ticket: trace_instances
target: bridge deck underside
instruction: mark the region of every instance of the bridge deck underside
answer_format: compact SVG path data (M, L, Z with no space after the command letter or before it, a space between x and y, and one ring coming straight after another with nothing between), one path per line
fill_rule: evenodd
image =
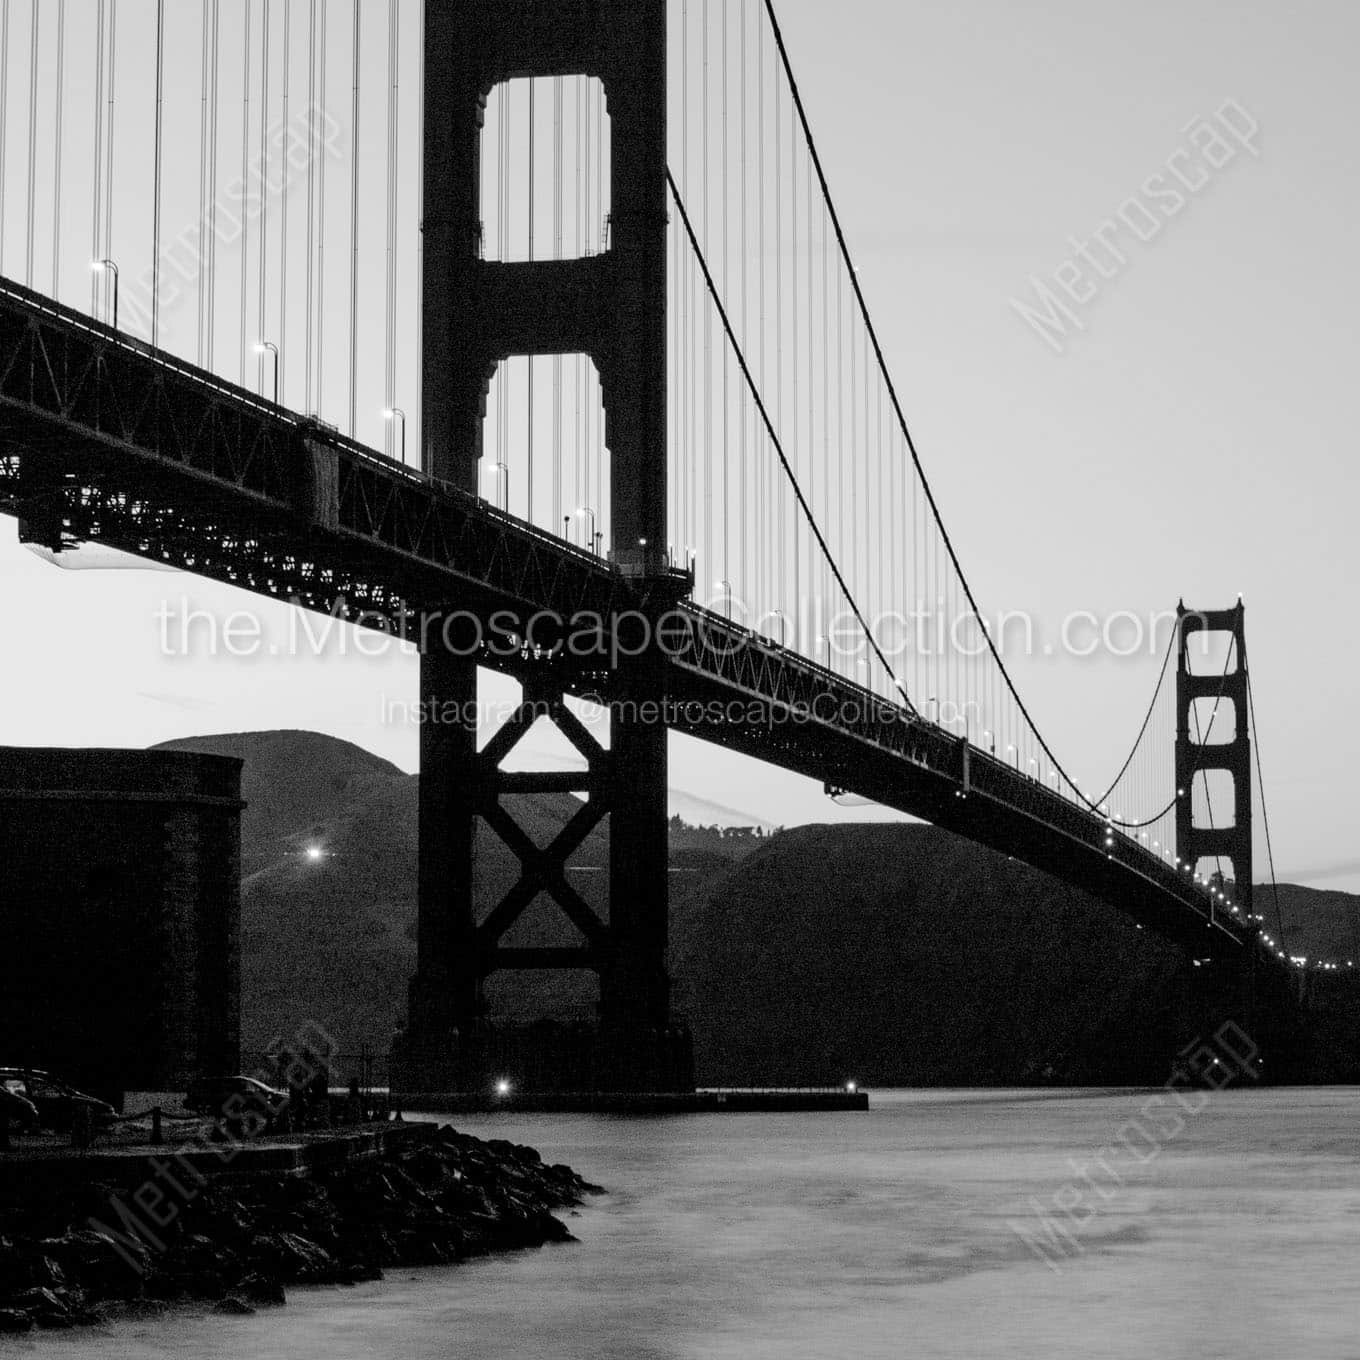
M601 560L202 372L137 344L19 287L0 280L0 512L17 516L35 541L97 541L254 592L418 639L420 617L458 611L484 621L501 610L505 628L484 638L475 659L490 669L560 684L561 692L612 700L614 668L603 658L571 659L516 644L535 616L612 618L627 610L655 616L675 594L675 580L630 580ZM668 667L666 721L674 729L856 793L1012 855L1113 903L1149 928L1195 949L1245 942L1248 932L1233 919L1211 921L1207 897L1172 866L1124 836L1107 845L1105 823L1019 771L974 749L965 762L963 742L822 667L686 603Z

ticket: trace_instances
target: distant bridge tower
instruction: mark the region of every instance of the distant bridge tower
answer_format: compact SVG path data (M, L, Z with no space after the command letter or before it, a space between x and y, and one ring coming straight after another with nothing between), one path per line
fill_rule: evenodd
M614 569L654 600L669 590L666 554L667 268L666 0L427 0L425 45L423 465L426 471L475 494L489 386L498 364L513 357L584 353L595 363L605 404ZM664 725L613 715L606 752L561 704L573 679L561 659L524 662L525 700L544 710L590 764L582 775L506 773L499 766L534 720L526 707L478 754L475 662L436 644L422 654L422 713L468 714L467 721L422 722L419 871L419 940L403 1079L407 1089L465 1089L490 1079L482 1060L506 1063L507 1040L484 1021L483 982L499 968L587 968L600 975L600 1028L580 1081L617 1088L692 1085L686 1039L670 1023L665 955L668 922L667 735ZM480 146L488 95L512 78L596 77L603 86L610 116L612 182L608 249L586 258L505 263L482 259ZM535 847L501 804L502 794L552 791L589 793L582 815L549 847ZM473 860L479 819L504 840L521 860L521 883L480 923L473 906ZM610 829L609 920L601 923L568 881L568 858L606 813ZM500 940L541 893L561 907L583 937L579 948L508 949ZM643 655L612 669L607 693L640 706L664 699L664 657Z
M1187 611L1183 603L1178 607L1179 633L1176 696L1177 709L1176 768L1176 837L1177 855L1196 871L1204 858L1229 858L1235 883L1233 901L1250 922L1252 911L1252 794L1247 661L1243 605L1240 600L1233 609L1212 611ZM1201 827L1194 820L1194 778L1215 771L1227 771L1232 777L1234 789L1231 823ZM1229 634L1232 651L1228 671L1216 667L1208 674L1193 674L1190 665L1191 640L1198 634ZM1205 729L1207 717L1196 726L1194 708L1196 700L1220 701L1214 728L1219 731L1228 717L1223 708L1231 703L1235 734L1230 742L1215 741Z

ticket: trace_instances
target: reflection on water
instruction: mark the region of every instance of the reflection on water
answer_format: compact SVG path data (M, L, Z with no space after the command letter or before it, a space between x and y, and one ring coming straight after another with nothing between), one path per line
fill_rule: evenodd
M647 1119L571 1116L462 1119L467 1131L530 1143L611 1189L571 1223L582 1243L442 1270L396 1271L384 1283L347 1290L293 1291L288 1308L244 1319L197 1315L6 1343L2 1349L40 1356L293 1360L452 1360L456 1357L637 1358L894 1357L1191 1360L1360 1356L1360 1092L1351 1089L1220 1092L1180 1129L1115 1160L1115 1135L1149 1098L1144 1093L910 1092L878 1094L870 1114L711 1116ZM1072 1233L1046 1240L1035 1205ZM1041 1243L1027 1246L1017 1224Z

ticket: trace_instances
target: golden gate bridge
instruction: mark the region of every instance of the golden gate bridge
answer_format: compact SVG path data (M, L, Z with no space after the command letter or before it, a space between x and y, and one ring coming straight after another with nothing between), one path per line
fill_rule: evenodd
M1255 722L1242 607L1177 613L1153 696L1121 768L1100 788L1079 785L1031 714L949 536L888 365L773 3L708 0L246 0L95 0L82 6L3 0L0 30L0 510L19 518L21 538L62 559L92 542L412 640L421 648L421 705L456 717L420 725L419 961L402 1061L413 1090L456 1089L486 1067L486 979L499 969L585 968L600 976L599 1058L614 1088L659 1089L691 1081L685 1029L671 1016L667 970L667 733L713 742L991 845L1103 897L1210 966L1240 1014L1286 989L1287 946L1251 894ZM502 838L520 859L521 882L488 912L474 901L472 868L479 826ZM582 795L580 810L551 845L537 846L514 821L504 795L553 791ZM605 817L610 821L609 912L601 917L567 881L567 858ZM579 771L507 772L505 759L545 715L578 752ZM474 716L479 666L517 679L524 705L483 742ZM559 906L580 937L571 947L507 945L515 922L541 898ZM582 705L609 712L607 747L581 718ZM1205 672L1195 642L1212 633L1222 644ZM1231 779L1230 807L1210 796L1215 776Z

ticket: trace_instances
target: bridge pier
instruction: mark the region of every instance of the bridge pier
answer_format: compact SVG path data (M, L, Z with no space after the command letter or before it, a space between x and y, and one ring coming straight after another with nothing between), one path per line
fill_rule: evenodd
M410 990L410 1025L394 1052L394 1089L415 1092L486 1091L503 1078L520 1090L656 1091L694 1088L689 1033L670 1018L667 969L668 848L665 726L633 717L633 704L659 703L660 665L647 659L622 674L608 750L566 705L563 668L550 658L525 673L521 704L478 752L475 721L476 677L462 660L436 650L423 658L420 829L419 959ZM493 1020L486 1012L485 979L502 969L585 969L600 977L598 1023L590 1026ZM582 771L506 771L503 764L536 722L548 719L586 761ZM483 825L519 860L519 878L489 911L478 911L474 870L476 838ZM577 888L569 872L581 846L609 818L608 915L602 919ZM549 844L538 845L516 819L513 798L537 794L583 794L579 807ZM503 943L524 914L545 900L559 908L580 936L575 945L516 946Z
M581 353L590 356L601 378L610 473L610 566L644 618L674 603L676 579L666 555L667 351L666 14L662 0L432 0L426 7L423 458L425 470L476 495L488 388L498 363L515 356ZM614 702L606 752L562 702L568 683L559 658L523 647L525 704L481 752L477 752L475 663L428 647L422 661L419 960L398 1067L406 1089L473 1089L515 1057L515 1044L486 1015L483 981L498 968L590 968L600 977L599 1025L555 1065L601 1090L692 1088L688 1036L671 1022L665 956L668 926L667 731L660 714L667 674L653 631L645 651L593 662L591 686ZM599 78L610 110L611 168L609 248L585 259L503 263L482 259L480 141L487 98L500 82L555 76ZM500 764L539 714L546 713L585 758L589 771L577 787L561 774L506 774ZM478 824L483 822L519 856L522 877L511 893L479 921L474 898L473 861ZM534 847L501 801L505 794L551 791L585 793L587 800L550 847ZM568 881L566 858L607 814L610 828L608 922L600 920ZM560 906L584 940L575 948L507 948L501 938L540 895ZM431 722L447 701L466 706L467 721ZM524 1066L544 1068L526 1051ZM601 621L610 637L619 620Z

